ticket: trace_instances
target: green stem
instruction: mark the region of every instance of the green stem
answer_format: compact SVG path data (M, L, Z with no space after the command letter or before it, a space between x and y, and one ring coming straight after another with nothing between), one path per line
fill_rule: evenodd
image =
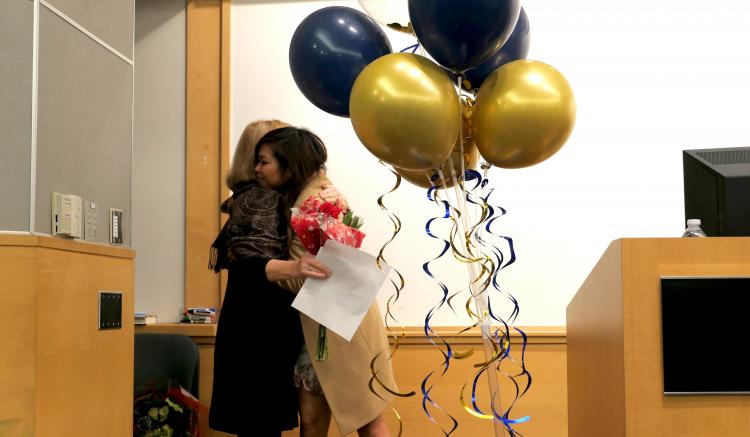
M322 362L328 359L327 334L326 326L319 325L318 340L317 344L316 357L316 361Z

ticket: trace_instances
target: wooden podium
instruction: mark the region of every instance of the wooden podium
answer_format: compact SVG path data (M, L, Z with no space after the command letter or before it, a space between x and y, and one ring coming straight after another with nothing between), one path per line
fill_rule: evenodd
M629 437L750 436L750 395L697 395L665 396L663 392L660 281L661 276L750 276L750 238L704 238L624 239L613 241L567 307L568 435L578 437ZM702 355L696 352L696 360L718 360L720 352L707 345ZM728 333L743 339L736 347L746 349L748 334ZM697 320L696 329L708 329L712 320Z

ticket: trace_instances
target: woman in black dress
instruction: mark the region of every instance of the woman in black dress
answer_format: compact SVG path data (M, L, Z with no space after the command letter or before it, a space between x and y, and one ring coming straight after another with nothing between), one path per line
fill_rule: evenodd
M229 213L229 218L213 245L210 267L217 271L224 268L228 269L228 284L220 315L215 344L213 392L209 420L210 427L217 430L247 436L279 436L282 430L292 429L297 426L297 390L294 384L294 368L303 340L298 313L290 306L295 295L275 284L277 280L313 277L321 279L330 275L330 270L314 258L308 257L293 261L288 260L288 210L306 182L321 170L326 159L326 149L315 135L303 129L284 127L267 132L254 146L253 173L248 171L231 187L234 195L222 204L222 211ZM239 155L248 156L247 150L241 150L242 140L232 165L249 166Z

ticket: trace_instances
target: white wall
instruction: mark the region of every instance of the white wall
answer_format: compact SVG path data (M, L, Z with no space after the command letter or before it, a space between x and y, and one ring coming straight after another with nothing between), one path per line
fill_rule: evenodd
M542 164L523 170L492 169L489 174L496 191L494 202L506 208L509 214L498 222L498 231L515 239L518 261L502 273L501 281L507 291L515 295L522 307L517 325L565 325L565 307L611 240L622 237L678 237L684 229L681 149L747 146L747 131L743 127L750 98L750 51L745 47L750 38L750 4L740 1L714 2L674 0L624 2L527 0L523 4L531 20L531 58L549 63L562 72L570 82L577 97L578 117L572 137L559 153ZM232 140L235 144L244 125L253 119L274 117L311 128L323 138L329 149L329 173L355 210L366 219L364 249L375 254L390 235L391 226L376 204L376 198L390 189L394 179L359 142L348 120L326 114L307 101L294 84L288 65L288 44L298 23L313 11L329 5L360 6L354 1L276 1L268 2L234 1L232 12ZM423 191L407 184L385 199L388 206L403 220L403 230L386 251L386 258L405 275L407 287L393 312L402 325L421 325L428 310L442 295L421 270L421 263L437 255L438 246L424 234L424 222L438 211L426 201ZM465 284L465 267L452 260L444 263L439 275L453 285ZM464 325L469 319L444 310L435 317L433 325ZM413 43L412 37L388 32L395 52ZM382 306L391 292L383 292L379 298Z
M184 0L169 0L153 1L137 0L135 12L135 76L133 170L133 223L132 246L136 253L136 288L135 311L156 314L160 322L174 322L179 320L184 301L185 169L185 35L186 17Z

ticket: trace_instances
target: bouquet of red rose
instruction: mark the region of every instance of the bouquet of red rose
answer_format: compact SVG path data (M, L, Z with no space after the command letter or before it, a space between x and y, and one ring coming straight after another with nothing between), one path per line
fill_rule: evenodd
M310 253L315 255L328 239L332 239L340 243L356 248L360 247L365 236L363 232L358 229L364 224L361 218L353 214L351 210L344 213L338 204L320 200L310 196L300 207L292 209L291 226L294 231L304 246ZM316 356L316 360L324 361L328 358L326 328L320 324Z
M291 226L306 249L312 254L316 254L329 238L352 247L359 248L365 235L359 228L363 223L362 219L356 216L350 211L342 216L342 209L335 203L320 200L310 196L300 207L292 209Z

